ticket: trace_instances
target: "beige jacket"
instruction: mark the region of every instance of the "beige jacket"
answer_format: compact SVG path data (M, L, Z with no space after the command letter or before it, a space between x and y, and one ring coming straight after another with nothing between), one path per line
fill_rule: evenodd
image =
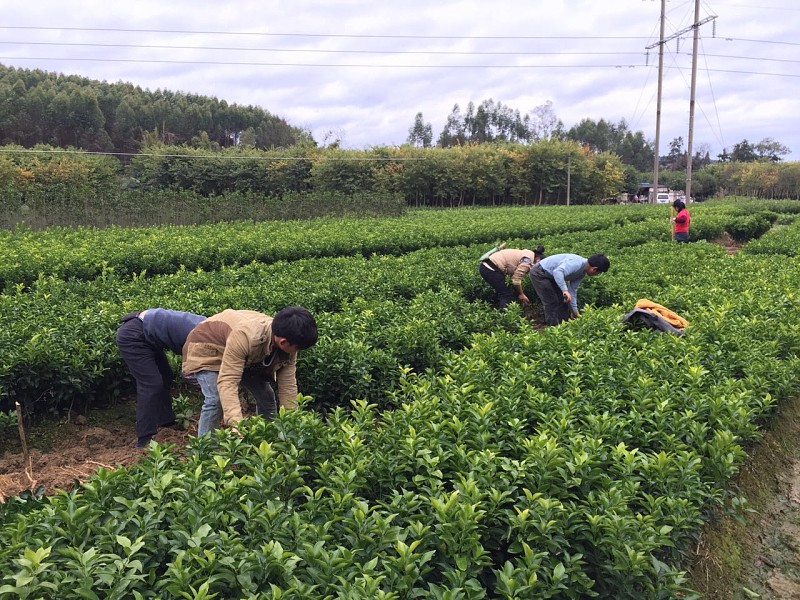
M274 345L271 327L273 318L256 311L228 309L206 319L190 332L183 347L182 372L187 375L205 370L218 371L218 387L223 413L223 423L229 425L242 420L242 411L238 393L244 367L255 366L270 362L270 357L275 353L266 370L277 384L279 405L289 408L297 408L296 400L298 392L296 380L296 369L297 353L287 354Z
M686 328L689 324L687 320L673 311L665 307L646 298L642 298L636 302L635 307L651 311L659 315L676 328L682 329Z
M535 255L532 250L507 248L491 254L488 260L488 266L511 276L514 286L521 285L522 280L529 272L531 268L536 262Z

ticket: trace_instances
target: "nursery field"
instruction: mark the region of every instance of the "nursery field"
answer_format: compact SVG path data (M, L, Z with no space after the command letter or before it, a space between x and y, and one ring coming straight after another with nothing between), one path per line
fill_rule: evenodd
M800 202L735 199L692 205L691 244L671 242L668 208L642 205L415 210L401 217L141 228L18 230L0 233L0 412L21 404L29 420L90 419L98 407L117 406L130 397L131 383L113 342L118 319L130 310L161 306L211 315L229 307L273 312L298 303L315 313L321 336L317 345L299 355L300 411L283 412L271 423L255 417L244 422L242 439L223 431L199 439L185 432L170 434L119 468L100 468L64 492L36 489L8 495L0 506L0 598L474 599L693 598L685 573L704 523L737 494L731 483L775 416L800 391ZM579 291L582 316L557 327L541 328L537 306L496 311L477 269L477 257L501 239L513 247L545 246L547 254L605 252L612 264L609 272L585 280ZM620 318L642 297L665 305L690 321L683 336L625 327ZM3 436L16 435L16 419L0 415ZM724 237L741 246L734 254L714 242Z

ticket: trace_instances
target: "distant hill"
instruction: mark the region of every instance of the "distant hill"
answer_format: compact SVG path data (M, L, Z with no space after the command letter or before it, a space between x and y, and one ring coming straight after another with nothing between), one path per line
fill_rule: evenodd
M0 144L18 144L28 148L40 143L63 147L71 146L90 151L136 153L144 141L159 141L169 144L191 144L196 146L227 147L241 141L260 149L291 146L302 141L313 142L309 133L288 124L286 120L257 107L232 104L213 97L162 90L150 91L129 83L107 83L78 76L10 67L0 64Z

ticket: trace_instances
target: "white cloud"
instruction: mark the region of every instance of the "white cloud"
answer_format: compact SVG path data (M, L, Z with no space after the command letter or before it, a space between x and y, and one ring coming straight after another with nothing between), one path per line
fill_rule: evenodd
M258 105L298 126L310 128L318 141L328 132L344 134L345 146L359 148L404 142L416 114L421 111L438 136L452 107L491 98L525 114L549 100L556 115L569 127L586 118L625 121L652 141L655 136L657 60L660 2L649 0L495 0L492 4L475 0L407 0L399 4L347 0L281 2L277 0L229 2L141 0L134 5L94 0L76 2L34 1L20 10L8 0L0 0L4 17L0 34L0 63L67 73L111 82L124 81L153 90L158 88L215 96L231 103ZM795 0L738 0L734 3L701 4L701 19L716 14L716 23L702 25L695 111L694 145L709 144L713 156L744 139L755 142L769 136L795 150L790 159L800 156L800 131L791 126L800 107L800 45L793 34L800 10ZM666 44L660 151L675 137L687 139L694 2L668 1L666 36L686 29L683 36ZM42 45L33 42L91 45Z

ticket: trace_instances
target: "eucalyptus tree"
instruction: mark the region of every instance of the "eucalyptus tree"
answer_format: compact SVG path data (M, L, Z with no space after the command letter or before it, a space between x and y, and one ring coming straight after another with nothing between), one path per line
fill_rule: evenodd
M408 134L407 143L419 147L430 148L432 145L433 136L431 124L424 121L423 114L422 112L418 112L415 117L414 125L408 129Z

